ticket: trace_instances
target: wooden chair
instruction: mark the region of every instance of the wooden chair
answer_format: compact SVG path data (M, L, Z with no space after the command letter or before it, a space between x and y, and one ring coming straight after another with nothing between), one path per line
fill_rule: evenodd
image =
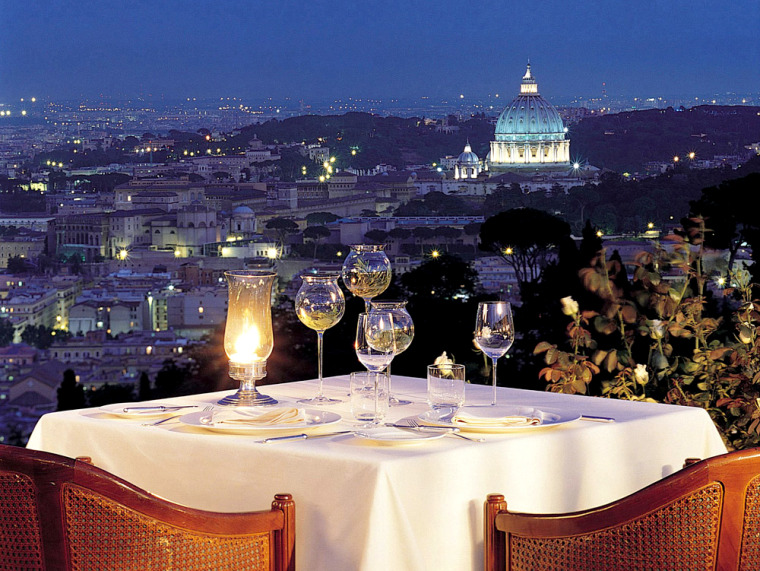
M538 515L508 512L503 495L491 494L485 503L485 571L505 570L521 571L530 570L614 571L637 570L730 570L757 571L760 567L760 449L731 453L697 462L627 497L604 506L570 514Z
M107 569L240 570L245 569L287 571L295 570L295 504L290 494L276 494L271 510L245 513L216 513L186 508L158 498L101 469L84 462L52 454L0 444L0 569L97 570Z

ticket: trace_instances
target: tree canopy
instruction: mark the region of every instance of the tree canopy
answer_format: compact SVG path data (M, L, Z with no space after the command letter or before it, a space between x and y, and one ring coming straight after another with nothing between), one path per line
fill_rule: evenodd
M486 220L480 229L480 245L483 250L490 251L500 256L514 269L520 287L527 282L536 280L547 263L556 247L571 235L571 230L568 223L546 212L530 208L520 208L502 212Z

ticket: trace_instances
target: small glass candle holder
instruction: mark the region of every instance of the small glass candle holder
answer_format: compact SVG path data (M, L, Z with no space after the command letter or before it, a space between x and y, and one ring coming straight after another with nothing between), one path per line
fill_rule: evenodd
M273 349L273 333L271 311L272 287L277 276L275 272L267 270L243 270L225 272L228 284L228 309L224 341L224 347L229 360L229 373L231 378L240 381L240 387L237 392L220 400L219 405L252 406L276 404L276 400L257 391L255 383L266 375L266 361Z

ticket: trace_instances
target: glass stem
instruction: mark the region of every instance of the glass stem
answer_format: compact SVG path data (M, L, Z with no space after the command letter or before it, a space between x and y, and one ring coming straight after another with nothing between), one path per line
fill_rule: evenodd
M392 398L391 387L391 364L389 364L386 369L386 372L388 380L388 384L387 389L389 396L389 398Z
M379 423L378 413L379 409L379 375L383 373L374 372L374 418L372 424L378 425Z
M319 385L318 394L316 398L319 399L323 398L323 335L323 331L317 331L318 339L318 343L317 347L318 351L318 375Z
M497 374L497 358L492 358L492 401L491 406L495 406L497 401L496 398Z

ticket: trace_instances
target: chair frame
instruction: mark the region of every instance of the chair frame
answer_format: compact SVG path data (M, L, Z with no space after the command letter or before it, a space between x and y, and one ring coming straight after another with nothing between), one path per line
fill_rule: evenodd
M684 469L626 497L601 507L567 514L527 514L507 511L507 502L502 494L489 494L484 506L484 570L489 571L510 569L509 535L534 538L559 538L592 533L619 526L665 507L674 501L713 483L719 483L724 491L721 504L715 568L722 571L739 569L741 558L748 485L760 475L760 449L751 449L722 455L687 465Z
M270 532L270 559L272 571L293 571L295 567L295 503L290 494L275 494L270 510L233 513L210 512L181 506L157 497L104 470L79 459L73 459L54 454L0 444L0 473L14 473L31 478L35 491L45 569L70 569L70 552L66 529L66 519L63 492L67 485L75 485L93 492L136 512L167 525L193 533L217 536L233 536Z

